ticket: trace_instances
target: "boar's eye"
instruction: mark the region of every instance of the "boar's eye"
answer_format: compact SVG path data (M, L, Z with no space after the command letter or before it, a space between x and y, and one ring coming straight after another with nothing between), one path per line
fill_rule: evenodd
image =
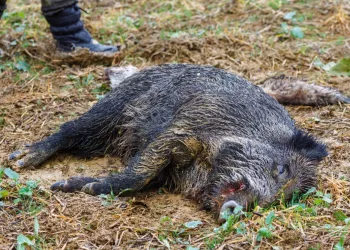
M282 165L279 165L277 166L278 174L281 175L284 173L285 173L286 169L286 167Z
M275 178L283 178L287 177L288 173L288 166L286 165L278 165L276 164L272 173Z

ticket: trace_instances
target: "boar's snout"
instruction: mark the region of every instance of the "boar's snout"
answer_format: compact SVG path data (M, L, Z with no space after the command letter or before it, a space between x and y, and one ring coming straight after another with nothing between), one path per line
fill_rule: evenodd
M229 214L233 214L235 208L239 206L241 206L235 201L231 200L226 202L225 202L222 206L220 210L218 221L221 224L225 222L226 220L227 219L223 218L223 214L226 210L228 213Z

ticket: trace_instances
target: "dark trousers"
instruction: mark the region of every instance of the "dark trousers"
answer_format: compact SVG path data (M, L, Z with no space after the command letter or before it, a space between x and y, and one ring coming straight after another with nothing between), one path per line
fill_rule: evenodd
M0 0L0 15L6 8L6 0Z
M42 8L41 8L44 15L49 15L47 16L53 15L59 12L69 6L71 6L77 3L77 0L41 0L42 6ZM6 0L0 0L0 11L5 9L6 7Z

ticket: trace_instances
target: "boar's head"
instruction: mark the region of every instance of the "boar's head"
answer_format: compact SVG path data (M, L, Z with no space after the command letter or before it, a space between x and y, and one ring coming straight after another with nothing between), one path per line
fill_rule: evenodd
M305 192L316 184L316 168L318 164L327 155L326 146L318 142L311 136L299 130L295 130L288 140L279 141L272 144L267 144L260 140L255 140L244 138L224 138L217 151L217 154L213 156L213 170L209 179L209 184L204 192L204 206L216 212L220 222L224 221L221 217L224 211L232 212L235 207L240 206L247 210L255 204L262 206L266 206L274 201L283 193L285 199L290 199L295 191Z

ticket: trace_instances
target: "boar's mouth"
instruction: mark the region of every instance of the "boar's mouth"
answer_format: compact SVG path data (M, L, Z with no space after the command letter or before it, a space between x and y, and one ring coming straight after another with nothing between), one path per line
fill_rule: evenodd
M236 207L242 206L245 211L249 210L251 204L250 203L256 200L256 196L248 193L249 187L250 186L248 180L244 177L237 181L233 181L224 185L224 187L220 189L219 193L220 193L221 198L225 198L223 202L217 202L218 210L217 218L219 223L221 224L227 220L223 218L223 214L225 218L229 215L233 214Z

